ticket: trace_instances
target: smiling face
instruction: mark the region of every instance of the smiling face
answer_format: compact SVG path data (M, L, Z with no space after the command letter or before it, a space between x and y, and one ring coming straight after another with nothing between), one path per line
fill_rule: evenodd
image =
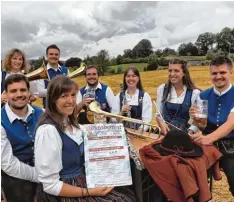
M23 64L23 57L22 55L18 53L14 53L10 61L11 63L11 71L16 73L20 72Z
M133 71L133 70L130 69L126 75L125 77L125 81L127 85L128 88L136 88L139 81L139 77L136 75L135 74Z
M232 72L233 72L231 68L226 64L221 64L223 65L215 66L210 66L210 72L211 80L216 89L221 92L222 91L226 90L230 85Z
M99 77L98 74L97 69L95 68L91 68L86 70L86 76L85 74L87 84L92 87L93 87L97 86Z
M62 116L66 117L72 114L76 105L76 95L77 91L76 91L75 87L70 90L70 91L63 93L62 94L57 100L55 103L56 105L57 110Z
M184 75L183 71L182 66L181 64L169 64L168 71L168 76L169 80L172 84L176 84L183 83L183 79Z
M8 101L8 102L12 109L20 110L24 109L27 105L29 100L30 95L29 88L28 90L26 83L23 81L19 81L21 82L16 82L8 85L7 89L6 94Z
M60 53L58 49L53 48L49 48L46 56L49 64L52 66L57 66L59 61Z

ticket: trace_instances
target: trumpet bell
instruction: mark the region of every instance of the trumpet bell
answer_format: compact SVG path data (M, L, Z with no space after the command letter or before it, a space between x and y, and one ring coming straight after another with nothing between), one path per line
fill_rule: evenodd
M37 80L41 79L45 79L48 80L49 78L46 67L44 61L43 62L43 63L41 67L25 75L29 81Z
M68 74L68 77L71 78L71 79L83 74L84 74L85 71L87 66L85 63L81 62L80 67L76 70Z

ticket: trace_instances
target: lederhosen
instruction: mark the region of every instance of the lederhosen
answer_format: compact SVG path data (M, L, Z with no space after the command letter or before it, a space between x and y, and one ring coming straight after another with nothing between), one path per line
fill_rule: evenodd
M39 107L32 106L34 110L33 114L29 115L26 122L17 119L10 123L9 119L6 113L5 107L2 108L1 113L2 118L1 123L2 127L6 130L7 137L11 144L14 156L16 157L22 162L31 166L34 166L34 131L38 122L39 118L43 112ZM1 170L2 179L1 183L3 192L7 202L33 202L35 197L36 189L38 184L30 181L24 180L10 176Z
M190 117L189 114L189 109L191 106L191 101L193 90L187 88L184 100L182 104L172 103L171 103L167 101L166 100L162 102L163 109L162 110L162 114L164 119L168 122L183 130L187 131L187 130L189 126L188 122ZM164 89L163 94L163 96L164 98L167 91L168 86L166 83Z

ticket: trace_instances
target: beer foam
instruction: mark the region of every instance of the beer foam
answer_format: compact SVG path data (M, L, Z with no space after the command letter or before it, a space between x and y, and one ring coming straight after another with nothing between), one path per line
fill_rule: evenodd
M196 113L195 118L207 118L207 115L203 114L197 114Z

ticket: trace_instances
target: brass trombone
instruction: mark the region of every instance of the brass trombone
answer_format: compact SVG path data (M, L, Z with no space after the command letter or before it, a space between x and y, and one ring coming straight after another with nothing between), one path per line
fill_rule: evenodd
M158 125L155 125L145 121L137 119L127 117L115 114L114 114L101 110L100 104L96 101L92 101L88 106L87 117L88 120L90 117L90 112L103 115L107 117L114 118L116 118L121 121L125 121L149 126L149 132L140 131L140 135L139 132L139 130L133 129L126 129L129 134L135 135L142 138L148 138L156 140L160 138L160 135L155 134L154 134L151 132L152 128L155 128L159 130L159 134L160 134L160 129Z

